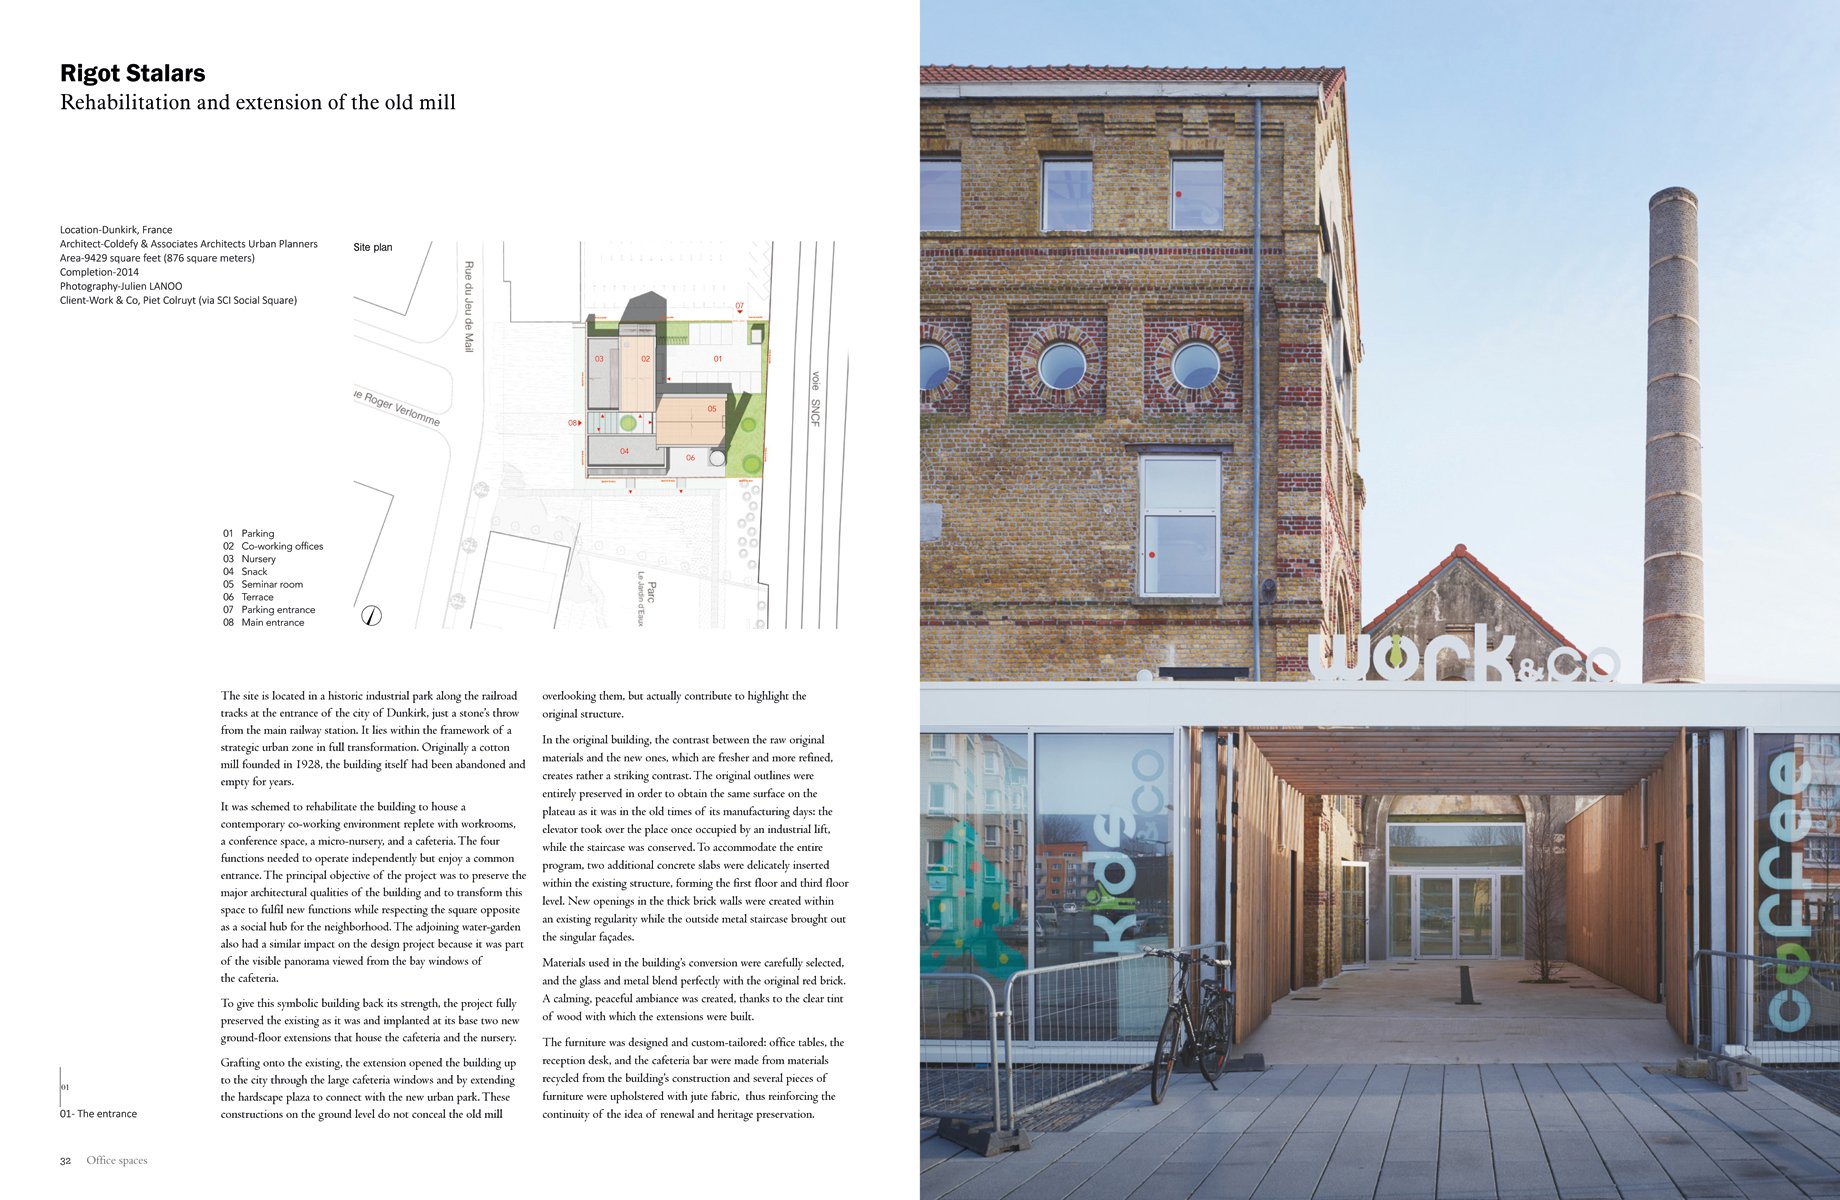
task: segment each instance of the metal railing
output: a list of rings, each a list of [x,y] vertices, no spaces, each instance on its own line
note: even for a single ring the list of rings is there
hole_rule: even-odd
[[[1707,1058],[1762,1073],[1832,1108],[1840,1108],[1840,963],[1814,961],[1802,956],[1779,957],[1700,949],[1693,958],[1689,994],[1694,1002],[1693,1020],[1696,1049]]]
[[[994,986],[985,976],[969,973],[936,973],[921,976],[921,1011],[920,1116],[940,1119],[942,1136],[983,1125],[1003,1129],[1000,1092],[998,1008]]]
[[[921,1034],[922,1116],[941,1118],[940,1135],[987,1153],[1028,1145],[1020,1119],[1148,1069],[1177,975],[1171,962],[1137,953],[1027,969],[1010,976],[1003,986],[1001,1006],[991,983],[983,975],[944,973],[923,976]],[[1224,959],[1225,943],[1208,942],[1174,948]],[[1231,987],[1226,968],[1208,968],[1215,979]],[[1198,989],[1202,970],[1190,971],[1191,986]]]

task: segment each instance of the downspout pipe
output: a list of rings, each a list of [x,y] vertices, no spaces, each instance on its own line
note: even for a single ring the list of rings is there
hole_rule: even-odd
[[[1254,681],[1262,681],[1261,622],[1261,588],[1262,394],[1262,100],[1255,98],[1253,105],[1254,131],[1254,164],[1252,325],[1251,348],[1253,376],[1252,397],[1252,517],[1250,581],[1251,589],[1251,629]]]

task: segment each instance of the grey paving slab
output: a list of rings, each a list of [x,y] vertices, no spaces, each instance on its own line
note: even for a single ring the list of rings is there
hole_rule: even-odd
[[[1663,1200],[1676,1197],[1776,1200],[1840,1194],[1840,1130],[1782,1090],[1733,1093],[1701,1081],[1649,1074],[1636,1064],[1498,1064],[1283,1066],[1261,1074],[1225,1077],[1218,1092],[1196,1077],[1178,1079],[1162,1105],[1150,1105],[1142,1092],[1073,1131],[1037,1135],[1031,1151],[984,1160],[932,1137],[922,1140],[921,1195],[927,1200],[1409,1200]]]
[[[1340,1130],[1307,1130],[1299,1128],[1289,1139],[1253,1195],[1255,1200],[1311,1200],[1340,1135]]]
[[[1488,1132],[1484,1129],[1475,1131],[1459,1130],[1444,1132],[1440,1140],[1437,1162],[1438,1175],[1436,1195],[1439,1200],[1495,1200],[1498,1194]]]
[[[1386,1132],[1345,1131],[1339,1138],[1318,1184],[1317,1197],[1321,1200],[1352,1200],[1357,1197],[1371,1197],[1375,1194],[1384,1162],[1388,1137]]]
[[[1057,1162],[1064,1151],[1081,1139],[1066,1141],[1037,1141],[1030,1151],[1003,1155],[997,1165],[989,1170],[961,1184],[948,1193],[952,1200],[1000,1200],[1011,1195],[1034,1196],[1043,1194],[1033,1187],[1033,1181]],[[1057,1139],[1070,1137],[1063,1134],[1055,1135]]]
[[[1589,1135],[1582,1127],[1574,1131],[1541,1132],[1541,1138],[1546,1150],[1547,1162],[1560,1195],[1570,1200],[1598,1200],[1602,1198],[1615,1198],[1618,1194],[1615,1183]]]
[[[1743,1094],[1759,1097],[1773,1097],[1794,1108],[1829,1128],[1840,1132],[1840,1113],[1836,1113],[1822,1107],[1817,1103],[1766,1078],[1753,1078],[1751,1091]]]
[[[1097,1173],[1103,1164],[1095,1162],[1070,1162],[1062,1158],[1051,1164],[1007,1194],[1018,1197],[1026,1197],[1030,1200],[1064,1200],[1077,1188]],[[953,1193],[953,1200],[959,1200],[958,1193]]]
[[[1287,1133],[1274,1131],[1246,1133],[1240,1137],[1219,1164],[1204,1179],[1197,1191],[1199,1195],[1215,1200],[1219,1198],[1247,1200],[1254,1194],[1288,1139]]]
[[[1134,1191],[1154,1173],[1185,1138],[1178,1131],[1160,1137],[1154,1133],[1139,1139],[1069,1194],[1069,1200],[1115,1200]]]
[[[1428,1200],[1436,1193],[1437,1165],[1435,1160],[1395,1160],[1390,1158],[1383,1166],[1375,1194],[1376,1198],[1405,1198],[1409,1200]]]
[[[1551,1067],[1544,1064],[1524,1064],[1515,1066],[1516,1076],[1520,1079],[1524,1093],[1537,1126],[1542,1134],[1584,1132],[1584,1125],[1553,1074]]]
[[[1479,1067],[1456,1065],[1443,1068],[1441,1130],[1446,1134],[1458,1132],[1486,1132],[1488,1126]]]
[[[1173,1157],[1155,1171],[1129,1194],[1129,1200],[1188,1200],[1217,1163],[1219,1159],[1176,1161]]]

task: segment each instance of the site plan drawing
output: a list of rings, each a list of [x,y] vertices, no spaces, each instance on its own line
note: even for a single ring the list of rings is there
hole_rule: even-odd
[[[836,628],[848,390],[848,350],[832,333],[837,251],[832,243],[395,243],[353,244],[352,465],[353,539],[365,548],[351,584],[354,615],[366,625],[408,628]]]

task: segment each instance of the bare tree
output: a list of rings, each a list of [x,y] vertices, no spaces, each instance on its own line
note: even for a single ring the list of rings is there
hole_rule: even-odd
[[[1570,807],[1566,800],[1549,795],[1523,796],[1526,811],[1524,884],[1525,920],[1529,951],[1538,968],[1538,983],[1555,983],[1561,916],[1559,909],[1564,883],[1563,823]]]

